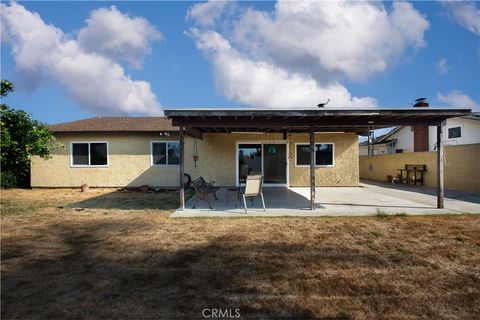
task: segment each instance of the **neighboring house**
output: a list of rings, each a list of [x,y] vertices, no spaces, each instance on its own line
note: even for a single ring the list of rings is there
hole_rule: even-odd
[[[66,146],[54,152],[51,159],[45,160],[38,158],[33,158],[31,170],[31,187],[78,187],[84,183],[94,187],[115,187],[148,185],[162,187],[179,187],[179,128],[172,126],[169,118],[155,117],[99,117],[53,125],[49,126],[58,141]],[[195,138],[193,133],[187,130],[185,140],[185,171],[193,178],[200,176],[213,181],[220,186],[235,186],[241,177],[249,173],[263,173],[265,177],[265,184],[272,186],[309,186],[309,133],[254,133],[243,132],[221,133],[204,133],[202,140]],[[353,132],[342,132],[338,133],[315,133],[315,161],[318,186],[358,186],[359,180],[357,133]],[[198,154],[198,160],[195,166],[193,154]]]
[[[402,126],[394,128],[386,134],[376,137],[370,145],[370,150],[373,155],[413,152],[418,151],[434,151],[436,142],[436,127],[418,126]],[[444,127],[442,140],[444,141],[443,145],[447,146],[452,145],[460,145],[480,143],[480,113],[475,113],[466,116],[447,119]],[[362,141],[359,145],[359,155],[368,155],[368,141]]]

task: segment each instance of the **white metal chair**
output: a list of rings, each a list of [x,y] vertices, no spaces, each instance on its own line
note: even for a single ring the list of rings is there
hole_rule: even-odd
[[[247,175],[246,180],[244,192],[242,193],[245,211],[246,214],[247,212],[246,197],[255,197],[260,196],[262,201],[263,209],[265,212],[265,204],[262,190],[263,186],[263,175]],[[253,204],[253,200],[252,198],[252,202]]]

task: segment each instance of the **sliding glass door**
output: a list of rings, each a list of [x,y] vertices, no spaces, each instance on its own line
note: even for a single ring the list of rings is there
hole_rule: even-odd
[[[264,175],[264,184],[270,184],[287,185],[287,147],[286,143],[239,143],[237,150],[237,155],[238,159],[237,164],[237,182],[242,183],[244,182],[247,175],[262,174]]]
[[[263,163],[264,183],[287,184],[287,173],[286,171],[287,167],[286,148],[286,144],[282,143],[283,144],[263,144],[264,157],[263,158]]]
[[[237,176],[240,183],[244,182],[247,175],[262,174],[262,144],[239,144],[238,149],[238,161]]]

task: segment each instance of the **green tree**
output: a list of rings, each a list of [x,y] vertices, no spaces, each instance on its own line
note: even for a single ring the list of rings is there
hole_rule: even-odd
[[[29,114],[22,110],[16,110],[11,108],[2,102],[0,109],[0,121],[1,139],[0,143],[1,151],[1,186],[5,188],[18,187],[29,187],[30,161],[33,156],[40,156],[41,158],[48,159],[52,151],[62,145],[56,143],[53,135],[45,124],[31,118]],[[12,83],[6,80],[1,80],[1,96],[2,100],[9,93],[14,91],[14,87]]]

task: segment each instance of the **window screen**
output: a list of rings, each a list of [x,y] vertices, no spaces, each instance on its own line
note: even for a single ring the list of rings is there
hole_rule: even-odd
[[[166,165],[167,163],[166,150],[166,143],[153,143],[152,146],[152,150],[153,164],[156,165]]]
[[[333,144],[329,143],[325,144],[315,144],[315,151],[314,155],[315,159],[315,166],[329,166],[333,165],[334,159],[333,148]],[[307,144],[296,144],[296,166],[310,166],[310,146]]]
[[[105,143],[90,143],[90,165],[107,165],[107,144]]]
[[[152,159],[153,165],[178,165],[180,162],[180,146],[179,142],[152,142]]]
[[[171,165],[178,165],[180,162],[180,144],[177,142],[168,142],[168,164]]]
[[[310,146],[308,145],[296,145],[296,165],[299,166],[306,165],[310,165]]]
[[[333,165],[333,145],[331,144],[316,144],[315,147],[315,164],[318,166]]]
[[[72,146],[72,164],[75,165],[89,165],[89,147],[88,143],[73,143]]]

